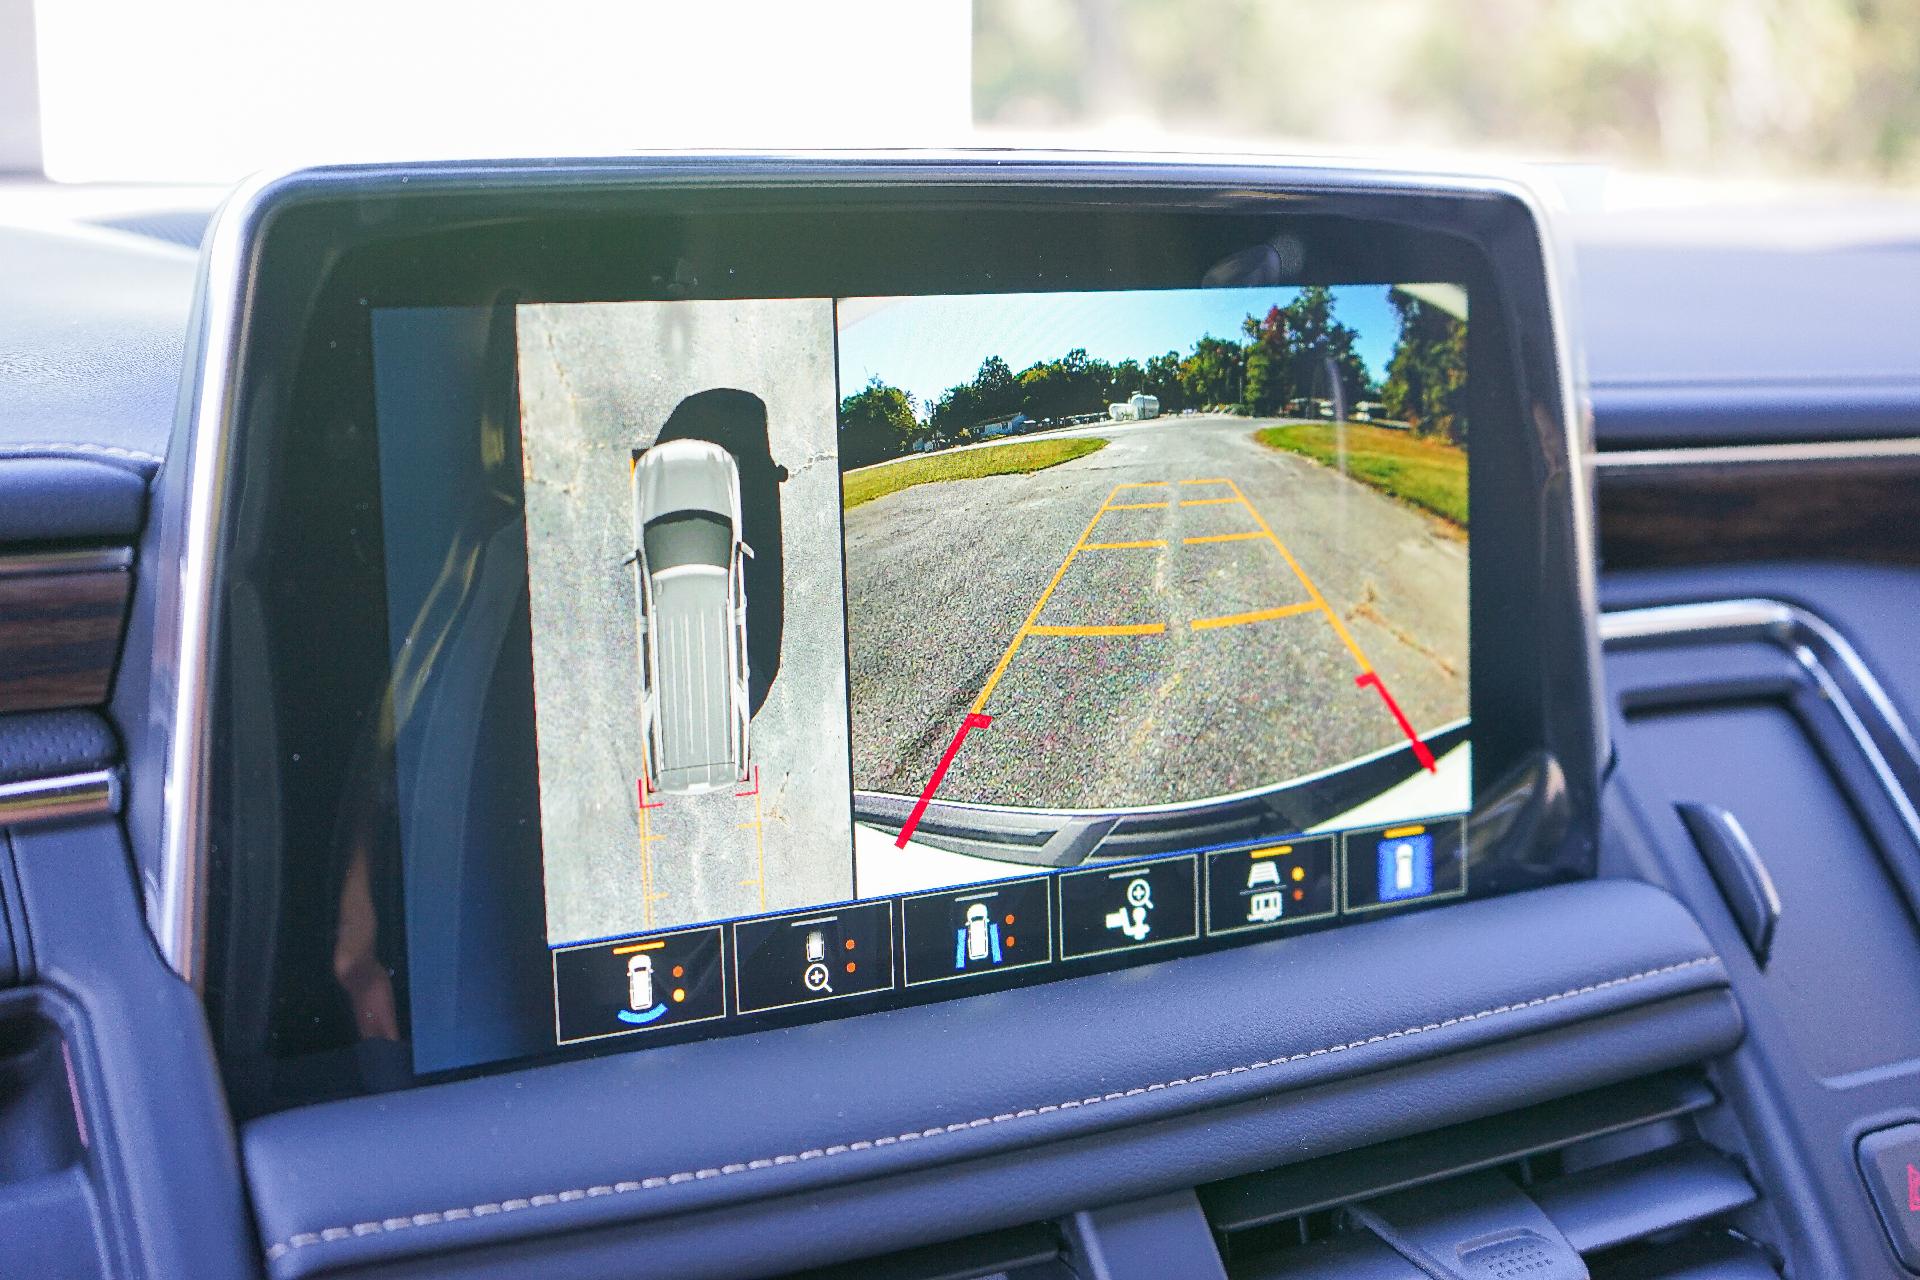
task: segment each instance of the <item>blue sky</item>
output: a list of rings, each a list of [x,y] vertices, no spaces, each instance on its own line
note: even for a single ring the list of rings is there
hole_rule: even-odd
[[[1243,318],[1290,302],[1299,292],[1293,287],[846,299],[839,303],[841,395],[860,389],[874,376],[913,395],[921,413],[951,387],[971,380],[986,357],[999,354],[1016,371],[1083,346],[1092,357],[1114,362],[1177,350],[1184,357],[1202,335],[1239,339]],[[1359,331],[1357,348],[1374,378],[1382,379],[1398,333],[1398,319],[1387,300],[1387,285],[1335,286],[1334,317]]]

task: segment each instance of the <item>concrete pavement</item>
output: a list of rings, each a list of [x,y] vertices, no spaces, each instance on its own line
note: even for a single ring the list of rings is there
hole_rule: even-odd
[[[1101,452],[1039,473],[917,486],[847,512],[847,571],[854,786],[862,790],[917,795],[969,711],[993,716],[992,725],[970,734],[938,793],[945,800],[1052,808],[1105,808],[1185,802],[1287,781],[1406,740],[1377,691],[1355,679],[1373,671],[1421,733],[1467,716],[1467,547],[1430,518],[1312,461],[1259,446],[1251,434],[1266,421],[1197,416],[1072,429],[1111,440]]]

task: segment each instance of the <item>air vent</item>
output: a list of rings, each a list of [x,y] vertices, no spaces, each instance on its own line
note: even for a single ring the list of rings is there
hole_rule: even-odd
[[[1780,1280],[1773,1253],[1756,1240],[1767,1217],[1754,1188],[1737,1162],[1704,1140],[1701,1123],[1717,1106],[1716,1094],[1698,1074],[1679,1070],[1451,1127],[1240,1177],[1126,1206],[1118,1219],[1171,1234],[1210,1274],[1223,1261],[1229,1280],[1424,1280],[1441,1275],[1490,1280]],[[1108,1272],[1098,1263],[1075,1270],[1076,1239],[1103,1226],[1096,1212],[1058,1223],[1039,1223],[786,1277],[795,1280],[1062,1280]],[[1131,1240],[1110,1235],[1095,1252],[1125,1251],[1139,1243],[1138,1229]]]
[[[1461,1276],[1541,1278],[1579,1274],[1576,1252],[1594,1280],[1746,1280],[1779,1276],[1768,1251],[1740,1230],[1757,1217],[1757,1194],[1738,1164],[1701,1140],[1697,1120],[1717,1102],[1706,1082],[1689,1073],[1654,1077],[1419,1136],[1211,1185],[1200,1192],[1234,1280],[1324,1277],[1330,1280],[1418,1280],[1426,1274],[1382,1238],[1394,1238],[1403,1250],[1437,1238],[1458,1243],[1443,1264]]]
[[[1061,1233],[1051,1224],[1037,1224],[964,1238],[869,1259],[789,1274],[781,1280],[1077,1280],[1064,1260]]]

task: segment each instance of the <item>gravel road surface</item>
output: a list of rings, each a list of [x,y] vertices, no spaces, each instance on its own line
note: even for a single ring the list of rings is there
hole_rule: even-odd
[[[1467,544],[1432,519],[1322,465],[1258,445],[1252,433],[1268,421],[1195,416],[1075,430],[1111,440],[1101,452],[1038,473],[916,486],[847,512],[847,574],[854,785],[861,790],[917,795],[970,710],[994,718],[969,736],[939,790],[940,799],[1036,807],[1097,808],[1183,802],[1284,782],[1405,741],[1379,694],[1355,679],[1373,669],[1421,734],[1467,716]]]

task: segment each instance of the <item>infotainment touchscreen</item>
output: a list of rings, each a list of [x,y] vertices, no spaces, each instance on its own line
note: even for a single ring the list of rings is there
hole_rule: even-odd
[[[438,703],[395,717],[416,1069],[427,1072],[496,1055],[424,976],[458,967],[436,944],[437,846],[452,839],[430,800],[486,786],[528,795],[549,963],[551,1048],[619,1038],[638,1045],[955,996],[1277,937],[1468,894],[1465,818],[1474,800],[1469,688],[1468,291],[1454,282],[1420,280],[1315,286],[941,296],[550,303],[374,313],[389,628],[397,687],[449,629],[435,612],[496,595],[498,626],[471,646],[473,681],[491,678],[503,647],[531,651],[522,776],[475,780],[458,713],[487,691],[449,689],[462,660],[434,652]],[[484,328],[483,364],[504,379],[465,480],[431,454],[445,434],[408,428],[446,390],[415,369],[425,336],[454,324]],[[446,551],[454,514],[434,485],[505,513]]]

